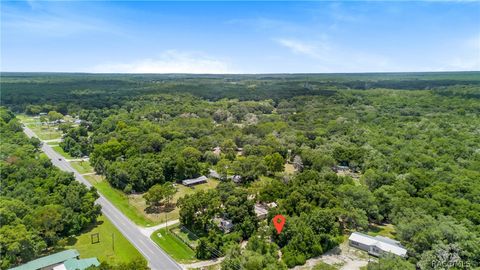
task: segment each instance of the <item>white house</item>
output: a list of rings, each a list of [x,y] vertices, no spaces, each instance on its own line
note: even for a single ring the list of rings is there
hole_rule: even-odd
[[[357,232],[350,234],[349,241],[350,246],[366,251],[370,254],[377,257],[385,253],[390,253],[398,256],[405,257],[407,256],[407,249],[402,246],[399,242],[392,239],[386,237],[378,236],[373,237],[368,235]]]
[[[257,203],[257,204],[254,205],[254,211],[258,219],[264,219],[266,218],[268,214],[268,210],[262,205]]]

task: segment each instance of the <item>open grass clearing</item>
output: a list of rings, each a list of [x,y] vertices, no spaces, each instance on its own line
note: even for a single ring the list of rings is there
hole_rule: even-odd
[[[62,132],[58,130],[54,129],[57,127],[53,126],[42,125],[39,123],[30,123],[25,125],[32,130],[39,138],[43,140],[47,140],[58,139],[62,137]]]
[[[136,249],[115,227],[106,217],[102,215],[97,219],[97,223],[77,237],[72,237],[68,239],[68,246],[65,247],[66,249],[73,248],[78,250],[81,258],[97,257],[98,260],[102,262],[105,261],[112,264],[126,263],[136,259],[142,259],[143,257]],[[96,233],[99,233],[99,242],[92,244],[92,234]]]
[[[195,251],[193,250],[166,229],[164,228],[154,232],[151,236],[151,239],[158,245],[174,259],[178,262],[183,263],[190,263],[198,261],[195,257]]]
[[[179,218],[179,209],[180,208],[176,207],[172,210],[167,212],[166,216],[164,211],[156,213],[147,213],[146,211],[147,205],[145,199],[143,198],[143,194],[131,194],[133,195],[128,195],[131,206],[132,205],[140,212],[144,214],[149,220],[152,220],[156,223],[161,223],[167,221],[175,220]],[[172,203],[176,204],[179,198],[189,194],[193,194],[201,190],[215,189],[219,182],[220,181],[212,179],[208,179],[207,183],[196,185],[191,187],[187,187],[180,184],[176,184],[177,191],[173,199]]]
[[[57,146],[52,146],[53,151],[54,150],[61,155],[66,159],[74,159],[74,157],[73,157],[69,154],[64,151],[59,145],[55,145]]]
[[[69,163],[73,166],[71,167],[75,168],[80,174],[91,173],[95,171],[88,161],[73,161]]]
[[[370,224],[368,230],[367,234],[372,236],[376,236],[378,235],[395,239],[396,237],[395,227],[391,224],[380,225]]]
[[[97,190],[118,208],[123,213],[136,224],[146,227],[153,226],[168,221],[179,219],[179,209],[176,207],[165,214],[165,212],[153,213],[147,213],[145,210],[147,207],[145,200],[143,197],[143,193],[128,195],[121,191],[112,187],[108,182],[98,175],[85,175],[84,177],[93,185],[97,188]],[[200,190],[206,190],[215,188],[220,181],[209,179],[207,183],[194,186],[195,187],[186,187],[182,185],[176,185],[177,191],[172,202],[176,203],[178,199],[188,194],[192,194]]]
[[[129,203],[129,197],[123,192],[112,187],[107,181],[103,180],[102,176],[96,175],[86,175],[85,178],[104,196],[113,204],[125,215],[131,220],[135,223],[146,227],[155,225],[159,223],[149,219],[141,212]]]
[[[184,241],[188,243],[190,246],[195,248],[198,244],[198,237],[190,232],[183,230],[178,226],[176,226],[171,228],[171,231],[174,233]]]

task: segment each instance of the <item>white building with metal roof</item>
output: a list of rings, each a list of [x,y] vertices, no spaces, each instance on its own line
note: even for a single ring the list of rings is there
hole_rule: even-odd
[[[203,176],[197,177],[199,178],[188,179],[182,180],[182,184],[186,186],[190,186],[203,183],[206,183],[208,178],[207,177],[202,175]]]
[[[358,248],[368,252],[370,254],[377,257],[385,253],[390,253],[398,256],[405,257],[407,256],[407,249],[400,244],[400,242],[394,240],[386,237],[378,236],[373,237],[368,235],[357,232],[350,234],[349,241],[350,246]]]

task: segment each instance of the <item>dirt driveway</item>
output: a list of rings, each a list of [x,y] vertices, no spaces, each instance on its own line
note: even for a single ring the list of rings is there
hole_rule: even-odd
[[[349,246],[347,240],[338,247],[329,251],[322,255],[308,260],[305,265],[295,267],[294,270],[304,270],[311,269],[320,262],[323,262],[337,267],[341,270],[358,270],[362,267],[367,265],[369,260],[375,260],[365,252],[359,250]]]

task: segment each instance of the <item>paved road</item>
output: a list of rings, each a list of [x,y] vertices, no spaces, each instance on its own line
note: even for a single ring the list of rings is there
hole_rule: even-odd
[[[183,269],[148,237],[142,234],[134,223],[132,222],[125,216],[104,197],[100,193],[100,197],[96,202],[102,206],[102,212],[133,245],[142,253],[147,260],[150,268],[153,270],[168,270]],[[52,149],[48,144],[44,143],[42,149],[51,160],[54,165],[67,172],[73,172],[77,180],[89,187],[93,186],[77,171],[59,154]],[[24,127],[24,132],[30,137],[37,137],[33,131],[27,127]]]

